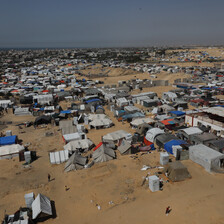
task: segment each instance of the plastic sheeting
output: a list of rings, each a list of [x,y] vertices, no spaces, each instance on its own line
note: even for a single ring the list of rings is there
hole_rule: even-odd
[[[51,216],[52,215],[52,211],[51,202],[49,198],[41,194],[38,194],[35,200],[33,201],[32,206],[32,219],[34,219],[38,218],[38,217],[42,212],[44,215],[48,215]]]
[[[55,152],[50,152],[49,156],[50,158],[50,163],[53,164],[60,164],[66,162],[69,158],[69,154],[68,150],[63,150]]]

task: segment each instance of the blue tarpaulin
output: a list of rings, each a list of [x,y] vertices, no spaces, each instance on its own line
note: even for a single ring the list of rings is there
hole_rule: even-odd
[[[185,115],[185,112],[179,111],[170,111],[171,114],[175,114],[176,116],[180,116]]]
[[[12,136],[0,137],[0,146],[7,145],[11,145],[16,143],[17,136],[15,135]]]
[[[182,140],[172,140],[164,144],[164,148],[168,153],[173,154],[173,151],[172,146],[184,144],[188,144],[184,141]]]
[[[65,110],[60,112],[62,114],[70,114],[71,112],[71,110]]]
[[[90,103],[94,102],[101,101],[100,99],[89,99],[91,100],[87,100],[86,103]]]

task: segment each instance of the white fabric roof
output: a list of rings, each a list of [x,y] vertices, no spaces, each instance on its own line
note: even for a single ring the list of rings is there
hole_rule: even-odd
[[[138,119],[134,119],[131,123],[131,125],[136,126],[140,125],[144,123],[152,123],[155,121],[153,119],[149,118],[136,118]]]
[[[36,219],[40,213],[43,213],[47,215],[52,215],[52,211],[51,202],[49,198],[41,194],[38,194],[35,200],[33,201],[32,206],[32,219]]]
[[[109,133],[103,136],[103,140],[106,141],[115,141],[126,137],[131,134],[123,130],[119,130],[111,133]]]
[[[210,108],[205,109],[202,111],[209,113],[214,114],[212,115],[217,115],[223,117],[224,117],[224,108],[222,107],[212,107]]]
[[[78,140],[72,141],[65,145],[64,148],[65,150],[74,151],[75,151],[80,148],[85,149],[89,148],[92,144],[93,146],[93,142],[91,140],[87,139],[81,139],[83,140]]]
[[[53,164],[60,164],[66,162],[69,158],[69,154],[68,150],[63,150],[55,152],[50,152],[49,157],[50,155],[50,163]]]
[[[22,146],[18,144],[13,144],[11,145],[1,146],[0,149],[0,156],[4,156],[18,153],[23,150],[24,150],[24,146]]]
[[[153,128],[149,130],[148,130],[145,137],[146,139],[147,140],[151,142],[154,142],[154,139],[157,135],[165,133],[164,130],[163,130],[159,128]]]
[[[203,131],[197,127],[190,127],[185,129],[180,129],[183,131],[188,135],[200,134],[204,132]]]

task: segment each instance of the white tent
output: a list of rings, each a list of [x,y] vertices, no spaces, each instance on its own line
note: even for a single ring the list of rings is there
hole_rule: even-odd
[[[184,132],[188,135],[192,135],[199,134],[203,133],[203,131],[197,127],[190,127],[188,128],[182,129],[180,130]]]
[[[20,108],[16,108],[14,112],[15,115],[19,116],[32,115],[31,112],[30,112],[28,107],[23,108],[19,107]]]
[[[71,151],[75,151],[79,149],[81,149],[88,150],[93,144],[93,142],[89,139],[81,139],[83,140],[78,140],[72,141],[65,145],[64,148],[66,150]]]
[[[131,123],[132,126],[136,127],[144,123],[148,123],[149,124],[154,122],[154,120],[150,118],[136,118],[138,119],[134,119]]]
[[[85,139],[86,137],[85,133],[80,133],[76,132],[76,133],[67,134],[63,135],[63,138],[66,143],[70,142],[71,141]]]
[[[206,171],[211,172],[212,170],[216,171],[214,170],[220,169],[222,163],[223,165],[224,161],[224,154],[221,153],[214,150],[213,149],[202,144],[197,144],[199,145],[190,146],[189,149],[189,158],[194,162],[204,167]]]
[[[163,130],[159,128],[153,128],[149,130],[148,130],[145,137],[146,139],[147,140],[153,143],[156,136],[159,136],[157,135],[165,133],[164,130]]]
[[[119,131],[114,131],[116,132],[109,133],[103,136],[103,140],[104,142],[111,141],[115,141],[119,140],[123,138],[130,138],[130,136],[131,134],[123,130],[117,130]]]
[[[50,161],[51,164],[60,164],[66,162],[69,158],[69,154],[68,150],[60,150],[62,151],[52,152],[49,153]]]
[[[41,194],[38,194],[35,200],[33,201],[32,206],[32,219],[35,219],[39,217],[46,216],[50,216],[52,215],[52,211],[51,202],[49,198]]]
[[[0,159],[4,159],[7,158],[7,159],[18,156],[20,151],[24,150],[24,146],[22,146],[18,144],[13,144],[11,145],[1,146],[0,149]]]

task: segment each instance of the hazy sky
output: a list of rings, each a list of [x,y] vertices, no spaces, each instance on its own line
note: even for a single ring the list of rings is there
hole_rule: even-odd
[[[224,19],[223,14],[224,4],[224,0],[109,0],[15,0],[0,0],[0,47],[116,47],[139,46],[193,44],[224,44]]]

